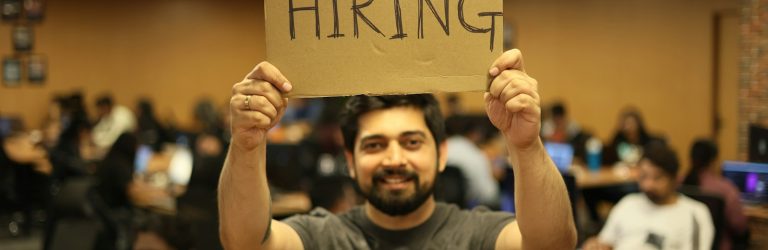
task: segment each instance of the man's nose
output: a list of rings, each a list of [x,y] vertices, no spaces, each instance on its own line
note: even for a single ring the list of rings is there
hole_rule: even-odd
[[[399,143],[395,142],[390,142],[389,148],[387,146],[386,156],[383,162],[383,166],[394,167],[401,167],[405,165],[405,161],[403,153],[403,149]]]

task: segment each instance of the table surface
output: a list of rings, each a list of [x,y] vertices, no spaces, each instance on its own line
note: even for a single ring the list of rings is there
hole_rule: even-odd
[[[591,171],[582,166],[574,166],[571,170],[571,172],[574,176],[576,180],[576,186],[581,189],[590,188],[595,188],[618,185],[623,184],[636,183],[637,171],[635,167],[620,166],[612,167],[604,167],[597,171]]]

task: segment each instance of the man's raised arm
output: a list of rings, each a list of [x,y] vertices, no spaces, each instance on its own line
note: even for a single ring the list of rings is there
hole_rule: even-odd
[[[269,129],[275,126],[283,115],[287,102],[283,95],[291,90],[291,86],[283,75],[272,65],[267,62],[261,62],[243,80],[233,86],[230,102],[232,140],[220,178],[218,193],[221,242],[226,249],[256,249],[291,246],[292,249],[301,248],[301,243],[295,232],[286,225],[279,222],[273,222],[271,216],[271,201],[266,174],[266,135]]]
[[[546,152],[539,136],[541,124],[541,109],[537,81],[526,74],[523,67],[523,59],[520,51],[515,49],[506,52],[494,62],[489,72],[492,79],[489,90],[485,95],[486,110],[491,121],[504,135],[509,152],[515,176],[515,202],[518,220],[503,230],[497,241],[497,248],[506,249],[521,247],[519,241],[514,241],[520,235],[523,249],[574,249],[576,242],[576,232],[567,191],[561,176]]]

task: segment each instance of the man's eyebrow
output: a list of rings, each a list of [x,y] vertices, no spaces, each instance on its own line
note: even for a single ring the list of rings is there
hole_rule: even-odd
[[[371,135],[365,136],[359,140],[362,142],[364,142],[368,140],[376,140],[383,139],[387,138],[383,135],[379,134],[373,134],[375,135]]]
[[[426,137],[426,133],[422,131],[416,130],[414,131],[406,131],[401,133],[399,137],[418,136],[427,138]],[[381,134],[375,134],[371,135],[365,136],[360,139],[361,143],[369,140],[377,140],[386,139],[387,137]]]
[[[420,136],[426,138],[426,133],[422,132],[424,131],[420,131],[416,130],[418,131],[408,131],[401,133],[401,137],[416,136]]]

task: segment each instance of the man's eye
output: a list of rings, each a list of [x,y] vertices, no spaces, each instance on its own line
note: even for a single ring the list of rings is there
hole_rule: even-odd
[[[404,144],[405,144],[404,147],[411,149],[418,149],[423,143],[423,141],[421,140],[416,139],[412,139],[410,140],[406,140]]]
[[[383,149],[384,147],[383,143],[367,143],[363,145],[363,149],[368,151],[372,150],[376,150]]]

